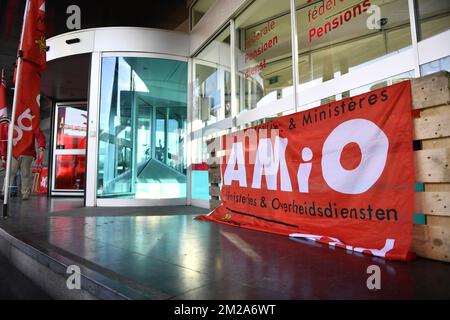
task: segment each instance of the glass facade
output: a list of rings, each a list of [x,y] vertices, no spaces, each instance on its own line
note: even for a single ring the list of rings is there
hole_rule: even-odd
[[[98,183],[97,198],[156,199],[186,198],[186,154],[185,145],[187,121],[187,62],[152,58],[118,57],[103,57],[102,63],[98,164]]]
[[[450,56],[447,56],[447,57],[430,62],[421,66],[421,74],[424,76],[441,71],[446,71],[450,72]]]
[[[230,40],[230,32],[228,27],[223,31],[198,55],[194,58],[193,101],[193,113],[192,128],[194,131],[231,117],[231,72],[230,65],[231,61]],[[207,160],[208,156],[205,137],[201,135],[192,140],[192,195],[193,199],[202,200],[209,200],[209,195],[208,169]]]
[[[230,65],[231,60],[230,53],[230,38],[229,27],[222,32],[195,58],[194,101],[193,126],[194,130],[227,118],[231,116],[231,88]]]
[[[209,42],[194,58],[193,93],[193,116],[192,129],[195,134],[192,141],[192,199],[208,199],[207,162],[208,154],[206,146],[206,139],[237,129],[261,123],[274,116],[295,112],[295,95],[301,109],[312,108],[326,103],[362,93],[415,77],[419,71],[423,75],[442,70],[448,70],[448,56],[421,66],[411,65],[392,72],[385,72],[386,76],[360,81],[352,81],[351,75],[358,74],[375,64],[383,64],[383,68],[389,70],[389,63],[398,55],[412,50],[411,16],[416,14],[419,41],[448,30],[450,26],[448,1],[426,0],[416,0],[416,12],[411,14],[409,0],[359,0],[337,1],[295,0],[295,24],[294,26],[289,0],[270,1],[258,0],[252,2],[232,19],[231,23]],[[341,79],[345,84],[346,90],[334,91],[332,86],[324,86],[329,82],[335,83]],[[296,36],[298,59],[294,59],[292,40]],[[311,91],[317,91],[317,99],[312,100],[306,97]],[[298,78],[296,84],[293,76],[298,70]],[[292,67],[295,60],[298,64],[296,70]]]
[[[297,12],[297,26],[299,53],[299,81],[300,87],[308,87],[337,78],[366,65],[377,58],[394,53],[412,44],[409,20],[408,0],[377,0],[367,1],[353,0],[349,1],[321,1],[301,5],[306,1],[297,1],[299,8]],[[320,102],[325,103],[331,100],[337,100],[342,97],[330,96]],[[348,96],[349,92],[343,92],[344,97]]]
[[[292,92],[293,85],[291,27],[290,16],[290,0],[273,1],[269,0],[262,0],[255,2],[236,18],[235,28],[236,36],[236,73],[238,84],[237,89],[239,112],[250,110],[262,105],[281,98]],[[288,103],[293,104],[293,100]]]
[[[419,37],[422,40],[433,36],[440,33],[448,30],[450,26],[450,1],[434,0],[418,0],[417,3],[418,4],[419,20],[420,24]]]
[[[97,181],[94,203],[97,199],[185,199],[187,203],[207,205],[209,196],[207,140],[246,127],[262,123],[271,118],[310,108],[392,84],[402,80],[450,69],[448,49],[441,39],[447,39],[450,26],[450,7],[448,1],[423,0],[295,0],[257,0],[243,3],[238,12],[225,12],[230,18],[217,23],[217,30],[210,30],[211,38],[206,41],[203,26],[199,36],[192,29],[191,53],[166,53],[172,56],[183,56],[184,61],[151,57],[133,57],[131,53],[123,54],[101,53],[101,65],[99,121],[96,147],[98,152],[96,174],[91,176]],[[198,1],[192,4],[191,24],[196,24],[208,10],[225,9],[227,5],[213,6],[214,1]],[[409,11],[412,5],[416,6],[414,12]],[[72,163],[81,160],[71,157]],[[415,19],[415,29],[411,23]]]

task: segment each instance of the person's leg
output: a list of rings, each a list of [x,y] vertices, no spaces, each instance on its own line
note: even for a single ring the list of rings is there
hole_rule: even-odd
[[[20,183],[20,174],[19,169],[14,177],[13,181],[10,188],[11,189],[10,193],[11,197],[16,197],[19,192],[19,187],[18,187]],[[19,166],[20,168],[20,165]]]
[[[31,166],[33,161],[33,157],[29,156],[23,156],[21,157],[20,166],[21,177],[22,189],[22,199],[24,200],[28,200],[30,196],[31,190]]]
[[[6,175],[6,170],[2,168],[0,170],[0,186],[1,194],[3,197],[4,193],[4,179]]]

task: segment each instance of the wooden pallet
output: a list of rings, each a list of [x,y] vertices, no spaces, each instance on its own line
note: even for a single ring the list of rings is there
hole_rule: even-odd
[[[210,185],[209,190],[210,198],[211,196],[210,203],[210,209],[213,210],[220,206],[221,202],[220,197],[220,189],[221,175],[219,161],[217,161],[215,148],[212,147],[208,149],[211,150],[209,155],[210,157],[208,161],[209,168],[208,173],[208,177]],[[216,142],[215,138],[207,141],[207,146],[210,146]]]
[[[449,72],[440,72],[429,76],[412,80],[413,109],[420,113],[420,118],[414,119],[414,139],[421,142],[421,150],[415,152],[415,177],[417,182],[424,183],[424,192],[415,193],[415,212],[426,214],[426,225],[414,225],[413,240],[413,246],[412,251],[416,252],[418,256],[436,260],[450,262],[450,89]]]
[[[415,178],[417,182],[424,184],[424,192],[416,192],[415,197],[415,212],[426,215],[426,225],[414,225],[412,251],[416,252],[418,256],[436,260],[450,262],[450,87],[449,72],[440,72],[432,75],[412,80],[411,84],[412,88],[413,110],[420,114],[420,118],[413,119],[414,139],[421,143],[421,150],[415,152]],[[214,161],[210,164],[209,175],[211,201],[210,205],[211,211],[220,205],[220,187],[221,175],[218,162]],[[211,159],[215,159],[217,153],[211,152]],[[210,139],[207,144],[214,143],[214,139]]]

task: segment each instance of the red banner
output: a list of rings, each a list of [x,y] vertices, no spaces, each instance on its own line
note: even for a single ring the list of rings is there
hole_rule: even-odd
[[[25,61],[33,63],[42,72],[46,67],[46,35],[45,12],[45,0],[29,0],[30,2],[27,14],[26,15],[26,20],[22,52],[23,50],[23,57]]]
[[[40,117],[40,97],[41,71],[45,69],[46,65],[45,19],[45,0],[30,0],[29,8],[26,17],[23,45],[22,47],[23,57],[23,61],[21,65],[19,84],[15,84],[18,92],[15,127],[13,143],[14,147],[13,152],[14,157],[18,158],[27,150],[34,147],[34,131],[39,127]]]
[[[409,260],[412,256],[409,252],[412,242],[414,182],[414,172],[410,82],[403,82],[396,85],[292,115],[278,118],[263,125],[228,135],[222,138],[221,147],[225,152],[221,157],[222,188],[221,193],[222,205],[209,215],[199,218],[256,230],[312,240],[348,250],[396,260]]]

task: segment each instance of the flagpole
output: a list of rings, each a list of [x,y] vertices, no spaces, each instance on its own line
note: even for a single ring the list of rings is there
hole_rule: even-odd
[[[10,196],[10,182],[11,164],[12,160],[13,142],[14,129],[16,114],[18,94],[18,88],[20,83],[22,62],[23,62],[23,53],[22,51],[28,12],[29,8],[30,0],[26,0],[25,10],[24,14],[21,37],[20,42],[20,46],[17,60],[16,78],[15,84],[14,97],[8,134],[7,162],[6,163],[6,174],[4,184],[4,192],[3,213],[3,217],[5,220],[8,216],[8,204]]]

